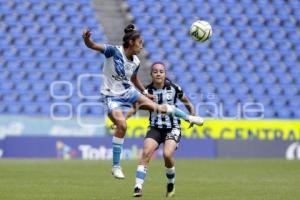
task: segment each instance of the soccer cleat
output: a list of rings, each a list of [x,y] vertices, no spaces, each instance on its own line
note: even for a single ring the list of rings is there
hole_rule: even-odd
[[[194,116],[190,115],[188,118],[188,120],[189,122],[197,125],[202,126],[204,122],[204,119],[198,116]]]
[[[167,191],[166,196],[167,198],[172,197],[175,195],[175,185],[172,183],[168,183],[167,186]]]
[[[142,195],[142,189],[138,188],[140,187],[136,187],[135,186],[134,191],[133,197],[141,197]]]
[[[123,172],[121,167],[119,166],[113,166],[112,170],[112,174],[115,178],[120,179],[124,179],[125,177],[124,173]]]

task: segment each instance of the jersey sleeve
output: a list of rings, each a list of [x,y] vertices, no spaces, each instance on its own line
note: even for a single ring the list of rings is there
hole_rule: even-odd
[[[151,88],[151,84],[150,84],[146,86],[146,88],[149,94],[153,94],[153,90]]]
[[[179,99],[182,99],[184,95],[184,93],[182,89],[179,85],[175,84],[174,85],[174,89],[175,87],[176,94]]]
[[[115,55],[116,49],[114,46],[110,45],[105,45],[105,47],[104,54],[106,58],[107,58],[111,57]]]

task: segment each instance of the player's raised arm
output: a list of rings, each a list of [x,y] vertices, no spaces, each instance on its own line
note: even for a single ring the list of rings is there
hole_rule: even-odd
[[[145,88],[142,83],[137,74],[138,73],[133,72],[135,73],[131,76],[131,81],[135,86],[136,88],[143,92],[144,90],[145,92]]]
[[[184,104],[186,108],[192,116],[196,116],[196,113],[193,105],[188,98],[184,93],[181,88],[182,87],[180,87],[176,85],[176,89],[177,95],[181,102]],[[192,122],[189,127],[190,129],[193,125],[193,124]]]
[[[131,81],[135,86],[135,87],[141,91],[143,95],[147,96],[149,99],[154,100],[155,97],[153,95],[149,94],[147,89],[144,87],[142,82],[139,78],[137,74],[138,68],[133,74],[131,77]]]
[[[179,85],[172,83],[176,91],[176,95],[179,100],[183,103],[184,103],[184,104],[186,108],[189,112],[191,115],[195,116],[196,113],[195,112],[194,108],[192,104],[185,94],[181,87]]]
[[[90,30],[86,30],[84,31],[83,31],[82,35],[84,42],[87,47],[97,51],[101,51],[99,52],[104,53],[105,49],[104,45],[102,44],[98,44],[92,41],[91,38],[91,32]]]
[[[193,105],[187,97],[188,96],[183,95],[180,99],[182,103],[184,103],[185,106],[192,116],[196,116],[196,113]],[[193,127],[194,124],[192,123],[191,122],[189,128]]]

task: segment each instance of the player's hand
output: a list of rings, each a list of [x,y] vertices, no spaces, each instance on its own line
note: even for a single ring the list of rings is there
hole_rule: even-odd
[[[145,96],[153,101],[157,100],[156,99],[156,96],[151,94],[145,94]]]
[[[193,127],[194,125],[194,123],[190,123],[189,127],[187,128],[189,129]]]
[[[194,123],[190,123],[189,127],[187,128],[189,129],[193,127],[194,125]],[[192,116],[196,116],[196,113],[194,112],[191,113]]]
[[[88,28],[87,30],[84,30],[82,34],[83,39],[89,39],[91,35],[91,32]]]

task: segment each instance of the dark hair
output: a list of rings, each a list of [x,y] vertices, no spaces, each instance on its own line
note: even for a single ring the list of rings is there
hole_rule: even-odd
[[[141,36],[139,32],[138,30],[137,32],[135,25],[133,24],[129,24],[124,30],[125,35],[123,37],[123,46],[124,48],[128,48],[129,46],[129,41],[132,40],[133,40],[133,41]]]
[[[163,65],[166,72],[166,67],[164,63],[161,61],[155,61],[151,66],[151,72],[152,74],[153,67],[154,65],[159,64]]]

